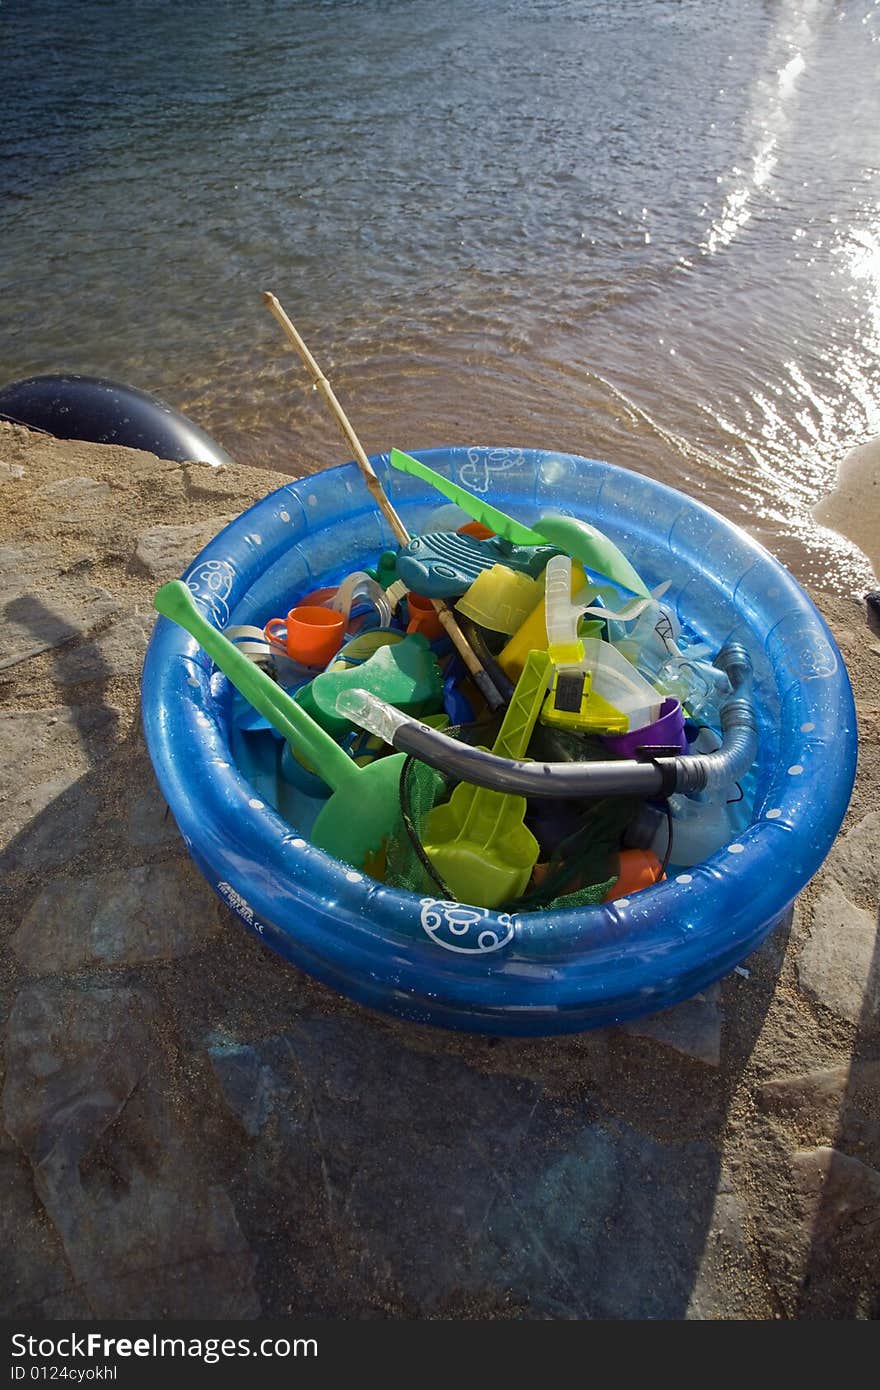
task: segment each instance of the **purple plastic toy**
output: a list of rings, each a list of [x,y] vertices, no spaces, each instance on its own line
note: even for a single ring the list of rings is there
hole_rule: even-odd
[[[680,701],[670,697],[663,701],[659,718],[650,724],[620,735],[606,735],[601,738],[607,748],[621,757],[631,759],[637,757],[639,750],[657,748],[674,748],[681,752],[686,752],[688,747],[684,729],[684,718]]]

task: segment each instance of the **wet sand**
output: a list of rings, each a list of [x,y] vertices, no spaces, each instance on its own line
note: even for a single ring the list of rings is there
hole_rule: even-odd
[[[859,547],[870,561],[876,579],[880,580],[880,439],[874,439],[850,452],[841,462],[834,489],[817,503],[813,510],[816,521],[850,540]]]

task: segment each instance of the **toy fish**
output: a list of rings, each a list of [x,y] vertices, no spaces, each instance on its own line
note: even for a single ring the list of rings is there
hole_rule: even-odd
[[[498,536],[481,539],[459,533],[438,533],[426,534],[412,540],[397,553],[397,572],[410,590],[431,598],[448,598],[461,596],[482,572],[498,564],[502,564],[515,571],[527,574],[534,578],[541,574],[549,560],[559,552],[557,547],[516,545]]]

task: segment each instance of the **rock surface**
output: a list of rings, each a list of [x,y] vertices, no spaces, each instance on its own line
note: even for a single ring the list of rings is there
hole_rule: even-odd
[[[352,1005],[264,950],[215,898],[192,866],[154,780],[139,726],[139,677],[157,583],[180,572],[227,519],[279,484],[279,475],[163,462],[131,450],[60,441],[0,425],[0,751],[5,773],[0,825],[2,1116],[0,1135],[0,1313],[14,1317],[671,1318],[877,1317],[880,1186],[880,1031],[877,1020],[877,897],[880,886],[880,727],[875,658],[856,603],[817,595],[831,626],[844,635],[863,736],[858,780],[846,831],[787,922],[733,976],[667,1013],[575,1038],[494,1041],[405,1026]]]
[[[623,1026],[628,1033],[652,1039],[714,1067],[720,1065],[722,1025],[721,995],[720,986],[715,984],[691,999],[683,1002],[674,1008],[660,1013],[631,1021]]]
[[[89,966],[132,964],[168,959],[204,949],[219,927],[219,903],[206,898],[202,879],[188,860],[126,868],[83,878],[58,876],[33,901],[11,939],[12,950],[30,975],[65,973]]]
[[[65,863],[81,844],[98,807],[94,793],[87,785],[80,785],[85,773],[108,752],[119,721],[118,711],[111,707],[80,705],[69,707],[52,705],[38,710],[0,709],[0,765],[4,767],[5,793],[0,810],[0,862],[9,867],[17,860],[30,867],[46,869]]]
[[[64,563],[51,547],[40,542],[23,545],[10,541],[0,544],[0,681],[8,670],[27,658],[74,641],[117,613],[120,602],[108,590],[91,582],[87,571],[65,573]]]
[[[145,1318],[192,1317],[232,1318],[253,1316],[259,1308],[253,1286],[254,1259],[242,1235],[227,1193],[198,1154],[196,1142],[182,1130],[167,1097],[171,1061],[158,1008],[146,994],[128,989],[43,987],[26,988],[18,997],[8,1025],[9,1071],[3,1097],[6,1128],[32,1162],[36,1191],[61,1238],[72,1272],[96,1317],[128,1317],[133,1305]]]
[[[136,560],[149,576],[161,582],[178,577],[194,557],[234,516],[226,515],[207,518],[203,521],[189,524],[162,524],[145,530],[139,538],[135,554]]]
[[[797,965],[801,985],[810,996],[842,1018],[856,1024],[864,1011],[875,1015],[880,1004],[880,973],[876,968],[877,912],[854,906],[839,884],[830,880],[815,903],[809,935]]]

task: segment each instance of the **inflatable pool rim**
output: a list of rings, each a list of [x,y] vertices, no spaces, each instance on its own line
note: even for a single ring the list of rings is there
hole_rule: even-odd
[[[577,1031],[669,1007],[727,973],[763,940],[822,862],[839,828],[851,793],[856,757],[855,711],[845,667],[822,617],[797,583],[761,546],[719,515],[661,483],[606,463],[548,451],[462,447],[419,451],[416,456],[526,521],[552,509],[583,516],[612,535],[652,583],[673,577],[671,594],[689,623],[719,647],[727,640],[743,641],[755,661],[763,720],[752,825],[708,860],[649,890],[598,907],[514,916],[393,890],[317,850],[256,794],[231,760],[228,741],[229,689],[192,638],[164,618],[158,621],[145,661],[142,701],[146,739],[158,780],[193,858],[217,894],[263,942],[326,983],[367,1005],[406,1019],[489,1033],[544,1034]],[[279,583],[285,610],[295,596],[364,566],[393,541],[352,463],[286,484],[242,514],[209,543],[183,575],[204,612],[218,627],[264,621],[278,608]],[[371,460],[406,524],[416,532],[437,509],[437,495],[422,482],[390,470],[386,454]]]

